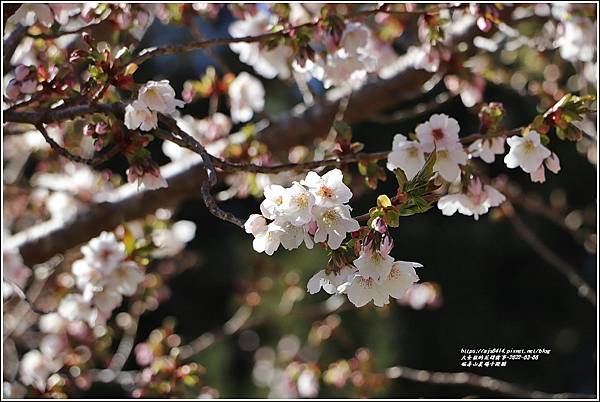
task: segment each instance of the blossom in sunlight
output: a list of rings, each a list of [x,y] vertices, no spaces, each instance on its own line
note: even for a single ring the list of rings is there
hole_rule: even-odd
[[[444,114],[433,114],[427,122],[419,124],[415,130],[417,138],[424,152],[432,152],[434,148],[438,151],[443,150],[447,150],[455,148],[459,145],[459,136],[460,126],[456,120]]]
[[[125,122],[126,127],[132,130],[139,129],[143,131],[149,131],[157,128],[158,124],[158,120],[157,113],[151,110],[141,101],[138,100],[126,106],[125,111],[124,124]]]
[[[455,193],[442,196],[438,201],[437,205],[444,215],[449,216],[457,212],[469,216],[474,216],[474,220],[478,220],[480,215],[486,214],[490,208],[498,206],[505,201],[505,196],[493,187],[489,185],[483,185],[477,177],[470,182],[466,193]]]
[[[387,254],[383,254],[379,252],[364,248],[360,255],[353,263],[358,270],[357,274],[363,277],[369,277],[379,283],[383,282],[388,276],[391,270],[394,259]]]
[[[305,179],[301,181],[301,184],[307,187],[315,197],[315,205],[322,207],[328,207],[346,203],[352,198],[352,191],[343,183],[343,175],[340,169],[334,169],[321,176],[320,176],[315,172],[308,172]]]
[[[356,268],[349,266],[344,266],[337,272],[332,271],[328,273],[324,270],[318,272],[310,278],[307,284],[307,289],[310,294],[317,294],[321,289],[330,294],[334,294],[338,293],[338,287],[349,281],[348,278],[356,272]]]
[[[357,307],[361,307],[372,301],[376,306],[381,307],[389,303],[390,296],[396,299],[401,298],[412,285],[419,280],[414,268],[423,266],[418,263],[401,261],[397,261],[393,263],[388,275],[383,281],[378,281],[371,277],[356,274],[344,287],[349,301]]]
[[[274,219],[283,214],[284,212],[284,208],[283,203],[286,196],[286,189],[282,186],[274,184],[265,187],[263,192],[265,197],[263,201],[260,206],[261,211],[265,218],[270,219]]]
[[[313,209],[317,225],[317,229],[314,236],[315,242],[319,243],[327,241],[328,247],[334,250],[339,248],[347,233],[350,233],[359,230],[360,226],[358,222],[350,216],[350,207],[346,205],[338,205],[333,207],[321,207],[315,206]]]
[[[312,216],[311,212],[313,207],[315,204],[315,196],[304,187],[297,182],[294,182],[290,188],[286,189],[282,207],[286,219],[295,226],[301,226],[307,224],[312,220]]]
[[[111,232],[103,232],[97,237],[92,239],[85,245],[81,248],[85,261],[87,264],[103,273],[110,274],[125,257],[125,247],[123,243],[117,240],[116,236]]]
[[[37,22],[47,27],[52,26],[54,22],[54,15],[51,8],[48,5],[40,3],[30,3],[21,5],[15,12],[15,13],[8,18],[7,22],[15,24],[18,23],[25,26],[29,26],[33,25]]]
[[[478,139],[471,144],[468,149],[469,153],[474,157],[478,157],[482,159],[485,163],[492,163],[495,159],[495,155],[502,154],[504,153],[504,147],[505,137],[493,137],[495,138],[483,139]]]
[[[460,178],[460,165],[465,165],[468,157],[460,143],[459,145],[453,148],[440,150],[436,152],[436,160],[433,169],[434,171],[439,173],[443,179],[449,182],[454,182]]]
[[[282,45],[278,45],[273,48],[269,48],[258,43],[241,43],[232,43],[229,45],[231,50],[239,55],[239,59],[244,63],[251,65],[255,70],[259,74],[266,78],[273,78],[278,77],[283,80],[287,79],[291,76],[290,63],[293,52],[289,47]],[[271,17],[266,11],[260,10],[254,15],[246,15],[244,19],[233,22],[229,27],[229,32],[232,37],[236,37],[256,36],[268,32],[271,25]]]
[[[261,253],[264,252],[268,255],[272,255],[278,248],[281,243],[281,237],[285,230],[278,224],[274,222],[269,223],[271,224],[265,225],[263,230],[258,232],[254,234],[255,238],[253,242],[253,249],[257,252]]]
[[[19,371],[21,382],[26,385],[32,385],[38,390],[42,392],[46,390],[47,382],[48,377],[53,373],[59,370],[62,365],[59,361],[49,358],[38,350],[33,349],[24,354],[20,362]]]
[[[231,107],[230,111],[233,122],[245,122],[251,119],[254,113],[263,111],[265,102],[265,90],[260,80],[245,72],[241,72],[231,83],[228,89],[228,93],[231,103]]]
[[[149,81],[140,88],[138,94],[138,100],[149,109],[158,113],[171,114],[175,112],[177,107],[182,107],[186,104],[181,100],[175,98],[176,95],[168,80],[163,80],[159,81]]]
[[[521,169],[527,173],[533,173],[542,165],[543,161],[551,155],[551,152],[545,146],[541,144],[540,135],[535,131],[531,131],[525,136],[513,136],[507,139],[507,142],[510,147],[509,153],[505,156],[504,161],[507,167],[513,169],[511,168],[521,167]]]
[[[313,249],[314,243],[308,231],[308,225],[298,226],[282,218],[278,218],[273,222],[284,230],[282,231],[280,237],[281,244],[285,249],[290,250],[297,248],[304,242],[308,249]]]
[[[398,168],[403,170],[408,180],[412,180],[425,164],[425,156],[417,141],[409,141],[403,134],[398,134],[394,136],[392,147],[392,150],[388,156],[387,164],[387,168],[392,171]]]
[[[531,181],[534,182],[543,183],[546,179],[545,174],[545,170],[544,166],[553,173],[556,174],[560,171],[561,167],[560,166],[560,161],[558,157],[555,153],[551,153],[549,157],[545,159],[543,164],[540,165],[538,169],[530,174]]]

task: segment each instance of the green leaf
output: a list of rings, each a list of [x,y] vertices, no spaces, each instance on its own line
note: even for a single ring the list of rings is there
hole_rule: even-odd
[[[394,170],[394,173],[398,183],[398,190],[399,192],[403,192],[406,184],[408,181],[406,175],[402,169],[398,168]]]

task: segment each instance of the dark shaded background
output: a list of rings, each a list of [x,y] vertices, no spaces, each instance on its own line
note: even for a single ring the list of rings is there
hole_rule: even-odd
[[[323,369],[336,359],[352,357],[358,347],[368,347],[373,351],[377,369],[398,365],[441,371],[460,371],[460,348],[547,348],[552,350],[550,356],[541,356],[539,361],[509,362],[508,367],[472,368],[467,371],[495,377],[547,392],[596,393],[596,312],[554,268],[541,260],[515,233],[510,223],[487,214],[476,223],[472,218],[460,215],[445,217],[435,208],[427,213],[402,219],[400,227],[393,232],[396,246],[392,254],[397,259],[420,262],[425,266],[418,271],[422,281],[435,281],[441,286],[444,302],[440,309],[416,311],[396,305],[385,311],[370,307],[341,312],[343,337],[330,339],[325,345],[319,362]],[[201,263],[172,280],[172,299],[142,318],[137,341],[141,341],[168,316],[177,318],[177,332],[187,341],[224,324],[239,304],[238,294],[250,278],[265,276],[279,278],[291,271],[299,272],[303,289],[310,275],[324,267],[327,258],[322,251],[300,249],[290,252],[280,249],[273,258],[253,252],[250,237],[237,228],[210,215],[198,199],[181,204],[174,218],[194,220],[198,227],[196,237],[187,248],[201,254]],[[530,183],[528,175],[519,170],[508,171],[510,179],[547,198],[557,189],[564,189],[570,209],[595,208],[596,170],[576,149],[573,143],[553,141],[551,145],[560,156],[562,169],[559,175],[548,174],[544,185]],[[264,397],[269,390],[257,388],[252,382],[253,352],[239,351],[237,335],[219,342],[197,356],[197,361],[206,367],[205,383],[218,389],[222,397]],[[521,217],[555,252],[573,265],[588,283],[596,284],[596,255],[587,253],[568,233],[541,218],[519,210]],[[164,57],[146,63],[135,76],[138,82],[154,79],[168,78],[179,94],[186,79],[198,79],[209,62],[199,51],[183,55]],[[485,101],[502,101],[507,111],[505,125],[510,128],[529,123],[536,114],[537,100],[500,86],[487,85]],[[462,397],[466,395],[493,397],[498,395],[460,386],[435,386],[396,380],[381,397]],[[410,133],[427,116],[393,125],[361,124],[353,127],[357,139],[367,143],[366,151],[389,150],[394,133]],[[293,333],[304,341],[313,321],[292,313],[255,329],[262,345],[275,345],[281,336]],[[271,80],[264,82],[267,92],[266,114],[272,116],[286,111],[301,99],[291,84]],[[141,46],[149,46],[192,40],[187,29],[163,25],[156,20]],[[478,117],[464,107],[458,97],[435,111],[449,114],[459,120],[462,135],[478,132]],[[355,193],[352,203],[355,212],[364,213],[372,206],[377,194],[395,192],[392,176],[376,192]],[[242,217],[258,211],[259,199],[225,201],[222,207]],[[225,36],[227,24],[231,17],[223,14],[220,25],[202,23],[201,27],[207,37]],[[115,397],[120,390],[107,385],[97,385],[89,392],[97,397]],[[252,69],[239,63],[227,48],[216,48],[235,71]],[[200,101],[186,107],[184,112],[200,117],[206,116],[208,105]],[[352,395],[346,391],[322,385],[320,397],[343,397]],[[294,309],[324,301],[325,295],[306,296]],[[160,144],[153,144],[152,153],[161,164],[169,161],[160,153]],[[507,172],[500,158],[490,168],[490,174]],[[444,89],[442,84],[423,98],[432,98]],[[411,104],[400,104],[397,109],[408,108]],[[136,368],[131,358],[127,368]],[[125,170],[125,164],[113,168]]]

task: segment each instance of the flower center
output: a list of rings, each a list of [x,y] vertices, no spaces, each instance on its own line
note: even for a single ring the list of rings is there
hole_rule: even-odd
[[[319,196],[323,197],[324,198],[331,198],[333,195],[333,189],[329,187],[322,185],[319,190],[318,192]]]
[[[414,158],[418,156],[418,151],[417,147],[412,147],[408,149],[408,153],[409,157]]]
[[[303,208],[303,209],[308,207],[308,198],[306,194],[301,194],[299,195],[294,197],[294,201],[299,208]]]
[[[437,128],[432,130],[432,134],[435,140],[439,140],[438,141],[443,139],[445,135],[442,129]]]
[[[336,220],[337,222],[338,217],[337,213],[332,209],[327,209],[322,216],[323,221],[328,225],[331,226]]]
[[[274,199],[274,203],[279,206],[282,205],[283,201],[283,197],[281,196],[279,196]]]
[[[437,158],[440,159],[444,159],[448,157],[448,152],[444,150],[437,152]]]
[[[531,140],[526,140],[524,144],[525,152],[529,153],[533,151],[535,148],[535,146]]]

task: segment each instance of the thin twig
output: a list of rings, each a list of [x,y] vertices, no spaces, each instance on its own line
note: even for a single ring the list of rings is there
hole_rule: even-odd
[[[461,385],[470,386],[482,390],[489,391],[515,397],[541,399],[588,398],[595,398],[595,395],[567,393],[561,393],[555,394],[529,389],[520,385],[491,377],[465,372],[457,372],[455,373],[420,370],[402,366],[396,366],[386,369],[386,375],[388,379],[403,379],[411,381],[430,384],[453,385]]]
[[[535,233],[527,227],[527,226],[520,218],[515,211],[511,203],[508,201],[501,205],[502,212],[508,217],[516,232],[526,243],[528,243],[537,254],[560,273],[565,276],[569,283],[577,289],[578,295],[588,301],[595,309],[597,306],[596,293],[581,277],[573,266],[565,261],[541,241]]]

